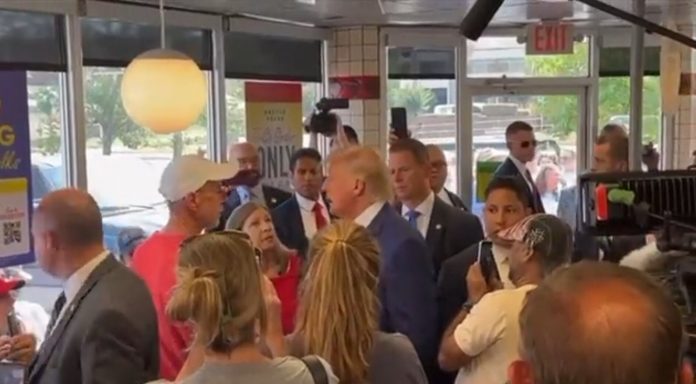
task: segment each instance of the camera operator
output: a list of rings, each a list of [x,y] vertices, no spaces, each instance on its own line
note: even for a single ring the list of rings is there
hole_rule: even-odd
[[[580,228],[576,228],[575,247],[572,261],[578,261],[584,259],[613,262],[617,263],[625,256],[632,251],[643,247],[646,243],[644,236],[593,236],[585,232]],[[628,172],[628,136],[622,126],[611,124],[605,127],[595,143],[592,172],[598,173],[621,172]]]

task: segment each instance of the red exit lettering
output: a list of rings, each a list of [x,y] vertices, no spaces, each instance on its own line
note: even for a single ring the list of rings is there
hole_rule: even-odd
[[[571,27],[567,24],[544,24],[540,25],[536,25],[530,28],[531,32],[530,41],[528,41],[528,54],[551,53],[567,53],[572,52],[572,32]]]

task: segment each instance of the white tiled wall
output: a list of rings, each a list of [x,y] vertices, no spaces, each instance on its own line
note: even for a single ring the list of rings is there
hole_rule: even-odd
[[[378,27],[359,27],[339,28],[335,30],[332,42],[330,42],[328,51],[329,57],[329,77],[336,76],[379,76],[379,36]],[[344,123],[352,126],[357,132],[363,144],[369,146],[379,147],[384,139],[380,118],[380,100],[351,100],[349,110],[339,112]]]

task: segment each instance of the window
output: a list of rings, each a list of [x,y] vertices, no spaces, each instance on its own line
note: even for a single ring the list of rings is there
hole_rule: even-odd
[[[54,71],[64,71],[68,67],[65,53],[65,39],[62,16],[37,13],[9,11],[0,10],[0,54],[0,68],[6,69]]]
[[[458,124],[456,109],[457,96],[455,74],[455,48],[403,47],[390,47],[388,53],[388,71],[387,95],[390,108],[399,107],[406,108],[408,126],[412,136],[425,144],[436,144],[444,151],[447,167],[447,176],[444,187],[449,190],[456,193],[458,190],[456,161],[457,157],[456,132]]]
[[[630,77],[602,77],[599,81],[599,130],[608,123],[617,123],[623,125],[630,131]],[[660,80],[659,76],[643,76],[643,107],[642,138],[643,144],[653,143],[659,149],[661,137],[661,101]]]
[[[207,109],[195,124],[182,133],[159,135],[137,125],[127,116],[121,102],[120,88],[124,68],[84,67],[84,78],[86,129],[86,151],[88,190],[94,197],[102,210],[107,248],[118,254],[118,235],[124,229],[137,226],[149,234],[166,224],[168,213],[162,197],[158,192],[159,182],[163,169],[172,158],[186,154],[197,153],[207,157],[208,129]]]
[[[567,55],[542,55],[526,56],[526,42],[519,43],[517,37],[483,37],[476,41],[467,41],[467,76],[472,77],[551,77],[574,76],[589,76],[589,45],[587,40],[574,43],[574,53]]]
[[[32,190],[35,207],[46,194],[56,189],[65,187],[65,183],[61,142],[63,134],[63,96],[61,88],[61,79],[65,74],[58,72],[49,72],[27,71],[27,78],[32,171]],[[39,304],[49,311],[53,306],[54,300],[62,290],[60,283],[43,272],[36,263],[32,263],[23,267],[26,272],[32,275],[32,279],[20,292],[21,298]]]

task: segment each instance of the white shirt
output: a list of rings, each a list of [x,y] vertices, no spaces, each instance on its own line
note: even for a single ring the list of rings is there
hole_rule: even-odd
[[[420,213],[416,220],[418,232],[423,236],[424,240],[427,235],[428,228],[430,221],[435,200],[435,196],[433,192],[430,192],[428,196],[425,200],[418,205],[418,206],[413,210]],[[402,203],[402,210],[401,215],[408,221],[408,213],[412,210]]]
[[[437,196],[443,201],[447,204],[451,206],[454,206],[454,204],[450,198],[449,194],[445,188],[444,187],[438,192]]]
[[[317,231],[317,225],[314,210],[316,203],[320,204],[322,208],[321,213],[324,218],[327,225],[330,221],[326,205],[321,197],[316,201],[303,197],[299,193],[295,193],[296,198],[299,206],[304,229],[305,236],[309,239],[313,238]]]
[[[463,322],[458,325],[454,333],[454,339],[459,348],[468,356],[474,357],[470,364],[459,371],[455,384],[488,384],[505,383],[507,379],[507,368],[511,363],[519,358],[519,345],[520,333],[518,321],[523,304],[528,292],[536,287],[535,285],[525,285],[519,288],[499,290],[486,294],[472,309]]]
[[[508,255],[510,250],[494,243],[491,249],[501,281],[505,289],[514,289],[515,286],[510,279],[509,274],[509,262]]]
[[[66,300],[56,321],[53,329],[55,329],[68,309],[72,310],[73,301],[80,290],[89,277],[96,268],[100,264],[105,260],[110,253],[110,252],[106,250],[101,253],[85,264],[71,275],[63,284],[64,292]]]
[[[385,203],[384,201],[379,201],[374,203],[363,211],[360,215],[354,219],[355,223],[364,227],[368,227],[374,219],[379,213]]]
[[[514,156],[510,155],[509,157],[520,173],[528,186],[533,193],[534,189],[534,188],[530,181],[530,180],[527,179],[526,174],[529,171],[525,164],[515,158]]]

